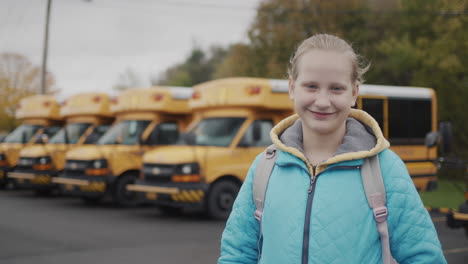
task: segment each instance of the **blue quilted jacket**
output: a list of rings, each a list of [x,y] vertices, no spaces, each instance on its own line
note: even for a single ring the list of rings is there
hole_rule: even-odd
[[[258,157],[254,162],[239,193],[223,234],[221,244],[221,255],[218,263],[261,263],[265,264],[310,263],[381,263],[381,244],[372,211],[367,202],[360,174],[360,167],[365,157],[378,154],[387,197],[388,225],[392,255],[398,263],[446,263],[435,228],[427,211],[424,207],[402,160],[388,148],[389,144],[384,138],[375,120],[363,111],[353,109],[347,122],[347,131],[344,139],[335,156],[312,168],[302,151],[302,127],[297,115],[289,117],[278,124],[271,132],[272,140],[279,148],[275,165],[271,175],[266,195],[262,221],[263,239],[259,244],[259,224],[254,216],[255,206],[253,201],[252,184]]]

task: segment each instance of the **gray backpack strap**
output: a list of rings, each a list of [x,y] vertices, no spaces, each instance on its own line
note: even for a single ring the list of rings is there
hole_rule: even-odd
[[[273,143],[263,152],[257,164],[254,176],[253,185],[253,196],[254,202],[256,207],[255,216],[257,220],[261,221],[261,217],[263,212],[264,202],[266,192],[270,175],[273,169],[275,163],[276,157],[276,152],[278,149]]]
[[[253,183],[253,198],[256,208],[254,215],[259,222],[260,231],[257,245],[258,247],[258,260],[261,256],[262,232],[262,217],[264,205],[265,196],[268,185],[269,179],[274,166],[275,162],[277,156],[276,153],[278,149],[273,143],[263,152],[257,164],[254,176]]]
[[[373,210],[375,220],[380,237],[382,249],[382,264],[392,264],[397,263],[393,258],[391,254],[387,221],[387,217],[388,213],[386,205],[386,193],[381,172],[378,156],[376,155],[365,159],[361,169],[361,175],[369,207]]]

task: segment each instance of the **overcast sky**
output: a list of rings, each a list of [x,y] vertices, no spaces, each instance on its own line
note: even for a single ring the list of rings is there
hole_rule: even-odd
[[[85,91],[101,91],[110,92],[120,75],[129,68],[137,73],[143,85],[149,85],[150,75],[157,75],[170,66],[185,59],[195,43],[205,49],[212,45],[224,45],[247,41],[247,31],[255,16],[259,0],[83,0],[53,0],[51,13],[48,68],[56,77],[57,87],[61,89],[61,97]],[[47,0],[0,0],[0,52],[12,52],[24,54],[36,65],[41,65],[46,8]]]

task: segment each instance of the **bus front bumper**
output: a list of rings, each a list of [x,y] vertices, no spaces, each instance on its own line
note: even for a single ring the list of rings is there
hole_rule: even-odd
[[[32,172],[28,172],[14,171],[8,173],[8,178],[12,180],[14,184],[17,188],[23,189],[44,190],[57,188],[56,184],[51,181],[54,177],[54,173],[50,171]]]
[[[196,207],[203,206],[204,202],[204,199],[209,188],[209,185],[205,183],[166,183],[157,185],[144,182],[145,181],[137,181],[135,184],[127,185],[127,190],[135,192],[139,194],[143,200],[152,204],[176,207]]]
[[[72,177],[68,177],[65,175],[61,175],[53,179],[54,183],[59,185],[62,193],[66,195],[88,197],[99,197],[104,195],[108,189],[107,186],[109,183],[109,176],[92,176]]]

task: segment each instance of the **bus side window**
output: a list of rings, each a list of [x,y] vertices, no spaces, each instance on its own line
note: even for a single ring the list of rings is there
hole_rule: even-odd
[[[173,122],[170,122],[166,123],[161,123],[156,126],[146,141],[148,145],[170,145],[174,144],[178,141],[179,135],[179,131],[177,123]]]
[[[384,131],[384,108],[383,110],[384,104],[383,99],[367,98],[362,98],[362,110],[363,110],[372,116],[377,122],[378,123],[381,130]]]
[[[273,123],[272,120],[255,120],[247,129],[240,142],[239,147],[267,146],[272,144],[270,136],[270,132],[273,127]]]
[[[389,99],[389,139],[391,144],[400,145],[424,144],[425,137],[428,132],[431,132],[432,123],[431,119],[432,115],[431,100],[401,99]]]

